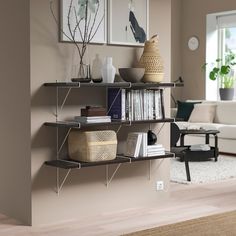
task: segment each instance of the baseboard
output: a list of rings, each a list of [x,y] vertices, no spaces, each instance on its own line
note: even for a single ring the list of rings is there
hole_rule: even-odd
[[[229,153],[223,152],[219,152],[219,154],[223,155],[232,156],[236,157],[236,154],[234,153]]]

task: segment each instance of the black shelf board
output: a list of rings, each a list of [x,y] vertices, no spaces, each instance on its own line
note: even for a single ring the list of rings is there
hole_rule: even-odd
[[[46,161],[45,164],[45,165],[57,168],[68,169],[74,169],[90,167],[101,166],[115,164],[128,163],[132,163],[142,161],[153,160],[169,158],[173,158],[174,156],[175,155],[169,152],[166,152],[165,155],[156,156],[150,157],[145,157],[133,158],[127,157],[120,155],[117,156],[116,159],[107,161],[91,162],[81,162],[68,159],[64,160],[61,159],[59,160]]]
[[[108,126],[117,125],[126,125],[137,124],[141,124],[160,123],[169,123],[174,122],[174,119],[172,118],[164,118],[166,119],[152,120],[148,120],[130,121],[117,121],[98,123],[83,123],[66,121],[50,122],[45,122],[44,125],[46,126],[62,128],[85,128],[99,126],[105,126],[110,125]]]
[[[137,83],[122,82],[110,83],[91,83],[71,82],[52,82],[50,83],[44,83],[44,86],[49,87],[68,88],[83,88],[81,87],[88,88],[96,88],[100,87],[107,88],[116,88],[114,87],[123,88],[140,88],[154,88],[152,89],[163,87],[181,87],[185,85],[182,83],[177,83],[171,82],[167,83],[163,82],[157,83],[141,83],[143,82]]]

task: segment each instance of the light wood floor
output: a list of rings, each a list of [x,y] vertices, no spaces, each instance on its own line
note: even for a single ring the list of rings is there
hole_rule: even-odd
[[[100,216],[83,222],[81,221],[66,222],[60,224],[41,227],[32,227],[22,226],[15,221],[0,214],[0,236],[36,236],[40,235],[53,236],[91,236],[95,235],[110,236],[120,235],[144,229],[178,222],[199,217],[234,210],[236,210],[236,179],[234,179],[214,184],[196,185],[191,185],[171,184],[171,198],[167,201],[163,203],[161,207],[145,209],[144,208],[136,209],[131,209],[113,214]]]

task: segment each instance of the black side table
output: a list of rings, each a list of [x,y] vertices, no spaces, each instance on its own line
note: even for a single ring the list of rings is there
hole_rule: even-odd
[[[184,146],[184,139],[186,135],[195,134],[201,134],[205,135],[205,144],[209,144],[210,135],[213,135],[214,137],[215,142],[213,147],[211,147],[211,150],[207,151],[195,151],[187,150],[187,153],[186,153],[189,160],[191,160],[191,157],[201,156],[202,158],[207,159],[211,158],[215,158],[215,162],[216,160],[217,162],[219,153],[218,146],[218,138],[217,134],[220,132],[217,130],[206,130],[202,129],[198,130],[193,130],[181,129],[180,132],[180,146]]]

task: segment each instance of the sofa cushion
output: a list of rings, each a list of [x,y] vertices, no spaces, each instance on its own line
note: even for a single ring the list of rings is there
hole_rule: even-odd
[[[215,123],[219,123],[232,125],[236,124],[236,102],[234,101],[219,101],[218,103],[217,101],[216,113],[214,121]]]
[[[188,121],[191,122],[195,122],[212,123],[214,119],[215,115],[216,105],[214,104],[195,104],[192,112]]]
[[[228,139],[236,139],[236,125],[223,125],[225,126],[221,126],[219,129],[220,132],[218,136],[221,138]]]
[[[195,104],[200,103],[198,102],[185,102],[177,101],[178,105],[178,109],[177,111],[176,118],[179,118],[185,120],[183,121],[187,121],[189,119],[189,115],[190,116]]]

